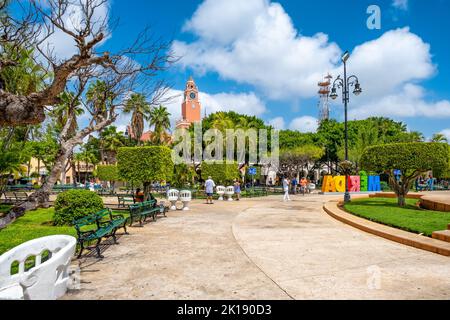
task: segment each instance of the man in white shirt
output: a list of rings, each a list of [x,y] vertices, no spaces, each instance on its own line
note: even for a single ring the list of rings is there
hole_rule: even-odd
[[[291,201],[289,194],[289,180],[285,177],[283,180],[284,199],[284,202]]]
[[[213,199],[214,189],[216,186],[210,175],[205,183],[205,190],[207,198],[207,204],[213,204]]]

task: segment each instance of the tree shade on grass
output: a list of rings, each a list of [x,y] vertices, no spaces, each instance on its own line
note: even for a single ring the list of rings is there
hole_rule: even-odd
[[[447,226],[450,222],[450,213],[424,210],[416,206],[417,199],[406,199],[406,207],[398,207],[396,199],[378,198],[372,198],[370,199],[359,199],[345,205],[345,209],[349,212],[357,216],[379,223],[414,233],[423,234],[430,237],[433,232],[447,229]]]

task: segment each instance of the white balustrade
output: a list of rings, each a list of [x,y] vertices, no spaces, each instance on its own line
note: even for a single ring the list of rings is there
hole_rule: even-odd
[[[168,201],[171,202],[171,208],[169,208],[173,211],[177,210],[176,204],[179,199],[180,192],[179,191],[175,189],[172,189],[168,191],[167,194]]]
[[[183,204],[183,211],[189,211],[189,204],[192,200],[192,195],[191,191],[186,190],[184,190],[179,193],[180,200]]]
[[[216,192],[219,196],[219,201],[223,201],[224,200],[223,196],[225,195],[226,189],[224,186],[219,186],[217,187],[216,188]]]
[[[13,300],[55,300],[63,296],[67,291],[70,279],[68,270],[76,248],[76,238],[69,236],[57,235],[36,239],[25,243],[3,254],[0,258],[0,300],[4,299]],[[26,271],[26,261],[33,257],[36,264],[30,269]],[[11,274],[12,266],[18,264],[18,273]],[[48,260],[42,263],[44,254],[48,254]]]
[[[233,201],[233,196],[235,192],[234,191],[234,187],[232,186],[230,186],[226,188],[226,190],[225,194],[227,195],[228,199],[228,201]]]

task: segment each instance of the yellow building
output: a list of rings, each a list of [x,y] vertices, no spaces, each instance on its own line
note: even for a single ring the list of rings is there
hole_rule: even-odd
[[[72,184],[75,182],[79,182],[83,183],[93,178],[93,173],[96,167],[92,164],[87,164],[84,162],[79,162],[75,161],[72,166],[71,161],[67,161],[65,168],[65,172],[61,173],[61,175],[58,182],[61,184]],[[49,173],[46,168],[45,164],[33,157],[30,162],[26,166],[26,172],[23,173],[23,176],[34,177],[32,183],[41,183],[40,178],[47,176]]]

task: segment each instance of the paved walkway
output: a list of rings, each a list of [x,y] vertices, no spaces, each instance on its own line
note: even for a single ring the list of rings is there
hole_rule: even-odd
[[[141,228],[131,228],[131,235],[122,237],[118,246],[109,247],[102,262],[88,257],[81,261],[81,290],[69,293],[65,299],[450,299],[450,259],[445,257],[412,248],[370,235],[338,222],[322,211],[322,204],[333,197],[313,195],[305,197],[297,196],[292,202],[285,204],[277,197],[229,203],[224,202],[209,206],[196,201],[192,206],[193,211],[172,213],[166,218]]]

